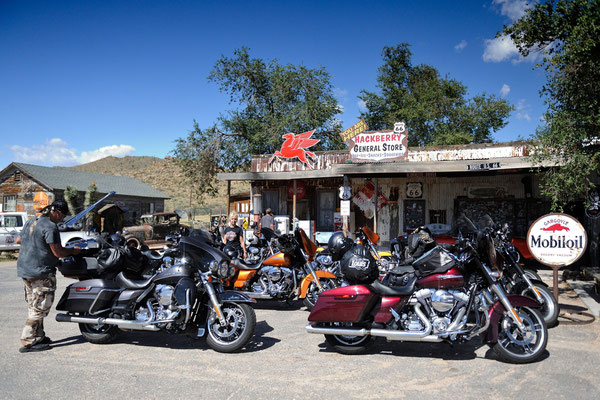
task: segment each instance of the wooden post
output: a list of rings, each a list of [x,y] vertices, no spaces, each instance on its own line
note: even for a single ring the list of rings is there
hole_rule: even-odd
[[[377,232],[377,220],[378,192],[378,178],[375,178],[375,182],[374,199],[374,228],[373,230],[376,234]]]
[[[230,197],[231,181],[229,180],[227,180],[227,218],[229,217],[230,213]]]
[[[349,227],[349,216],[344,215],[343,218],[343,228],[344,236],[349,237],[349,231],[348,233]],[[347,175],[344,175],[343,180],[343,185],[344,187],[349,186],[349,180]]]
[[[293,180],[293,216],[292,225],[295,230],[296,213],[296,209],[297,193],[297,184],[296,180]]]

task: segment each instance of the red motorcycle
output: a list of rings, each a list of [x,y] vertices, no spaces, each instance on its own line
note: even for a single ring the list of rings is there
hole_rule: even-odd
[[[548,337],[547,327],[539,311],[540,304],[534,299],[520,295],[510,295],[506,293],[500,281],[503,269],[501,255],[496,252],[492,238],[493,230],[483,229],[471,240],[461,239],[457,242],[455,255],[438,246],[424,254],[411,265],[394,267],[380,283],[377,279],[369,284],[360,284],[332,289],[321,293],[308,319],[307,332],[325,335],[326,342],[342,354],[358,354],[366,352],[374,337],[384,337],[389,340],[420,342],[440,342],[461,343],[482,335],[485,343],[489,344],[504,361],[515,363],[526,363],[538,360],[545,350]],[[341,269],[364,268],[369,263],[343,256]],[[336,246],[330,243],[330,251],[336,252],[337,246],[346,252],[350,251],[346,245]],[[345,260],[353,265],[344,265]]]

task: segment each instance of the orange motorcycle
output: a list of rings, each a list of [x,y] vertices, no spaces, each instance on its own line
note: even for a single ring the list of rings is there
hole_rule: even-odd
[[[276,239],[279,251],[259,262],[252,264],[240,259],[234,259],[231,263],[236,269],[235,275],[229,282],[230,287],[243,293],[254,299],[271,299],[287,301],[297,298],[302,299],[308,310],[312,309],[320,293],[339,286],[337,276],[330,272],[316,269],[314,258],[317,250],[317,245],[309,239],[304,230],[297,228],[293,234],[280,235]]]

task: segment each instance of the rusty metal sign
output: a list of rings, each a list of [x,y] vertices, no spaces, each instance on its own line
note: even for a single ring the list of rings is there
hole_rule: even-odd
[[[353,161],[361,162],[384,161],[396,161],[406,159],[408,153],[407,140],[407,134],[406,130],[402,133],[396,133],[393,131],[377,131],[359,134],[350,141],[350,156]]]
[[[548,266],[564,266],[571,265],[583,255],[587,246],[587,235],[585,230],[578,220],[567,214],[551,213],[538,218],[530,227],[527,236],[527,245],[533,256],[541,263]]]
[[[352,126],[345,130],[339,133],[343,141],[346,142],[352,139],[362,132],[366,131],[369,128],[363,118],[361,120]]]

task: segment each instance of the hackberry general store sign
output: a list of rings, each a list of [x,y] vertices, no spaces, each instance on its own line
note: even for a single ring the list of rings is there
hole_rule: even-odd
[[[545,215],[536,220],[530,227],[527,236],[527,244],[534,258],[543,264],[553,267],[571,265],[583,255],[587,246],[587,235],[582,225],[574,218],[566,214],[553,213]]]
[[[407,141],[407,131],[403,123],[397,123],[392,131],[384,131],[364,132],[356,136],[350,140],[350,154],[352,161],[360,162],[379,161],[393,161],[402,160],[406,158],[408,152]]]

